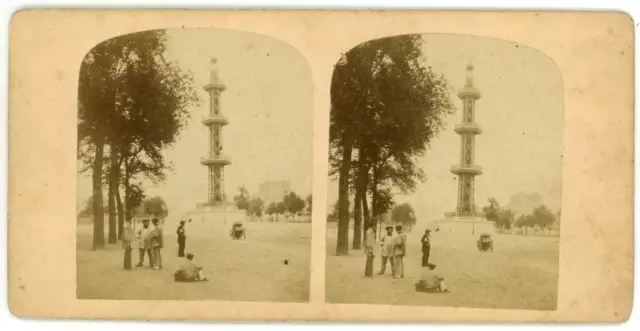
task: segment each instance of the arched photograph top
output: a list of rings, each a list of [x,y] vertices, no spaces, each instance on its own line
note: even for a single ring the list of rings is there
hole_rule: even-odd
[[[555,310],[557,306],[560,232],[563,116],[563,77],[554,62],[542,52],[520,44],[491,38],[446,34],[410,34],[366,41],[348,50],[337,60],[331,81],[329,175],[326,262],[326,300],[331,303],[355,303],[544,310]]]
[[[77,291],[77,298],[84,299],[264,301],[269,302],[306,302],[309,298],[312,180],[313,84],[310,69],[304,57],[290,45],[270,37],[238,31],[215,29],[175,29],[145,31],[119,36],[102,42],[89,51],[80,66],[78,100]]]

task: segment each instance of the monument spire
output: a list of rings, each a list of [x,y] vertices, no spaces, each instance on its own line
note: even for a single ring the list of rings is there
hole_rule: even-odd
[[[474,86],[473,79],[473,74],[474,66],[470,63],[469,63],[466,68],[467,72],[466,82],[465,87],[472,87]]]
[[[219,76],[218,69],[218,64],[217,58],[214,57],[210,59],[210,74],[209,85],[219,86],[223,87],[223,91],[224,89],[224,84],[220,78]]]

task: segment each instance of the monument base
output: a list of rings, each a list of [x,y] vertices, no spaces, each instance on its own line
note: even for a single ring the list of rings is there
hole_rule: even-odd
[[[246,212],[243,210],[239,210],[235,205],[229,204],[224,204],[212,205],[205,203],[198,203],[194,209],[187,212],[187,217],[191,219],[195,222],[208,222],[231,223],[239,221],[243,222],[246,221]]]
[[[491,234],[495,233],[495,227],[493,222],[487,221],[482,214],[471,214],[463,215],[456,213],[446,213],[444,219],[437,221],[437,226],[440,233],[447,234],[472,235],[479,235],[483,233],[487,233]]]

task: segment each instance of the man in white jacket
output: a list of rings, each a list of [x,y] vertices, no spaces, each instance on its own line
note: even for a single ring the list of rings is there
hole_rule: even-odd
[[[142,267],[144,262],[145,254],[146,253],[149,260],[150,266],[153,266],[153,261],[152,256],[150,234],[152,229],[149,228],[149,220],[144,218],[143,223],[143,227],[137,231],[138,246],[139,252],[139,261],[136,267]]]
[[[384,274],[386,270],[387,260],[391,265],[391,269],[393,274],[394,266],[394,242],[395,236],[393,230],[393,226],[386,226],[386,233],[381,236],[380,243],[381,247],[382,245],[381,254],[381,269],[378,274]]]

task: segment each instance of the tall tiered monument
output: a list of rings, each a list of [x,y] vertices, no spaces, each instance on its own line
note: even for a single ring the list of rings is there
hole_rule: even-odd
[[[458,92],[458,97],[462,100],[463,106],[462,122],[456,125],[454,130],[460,137],[460,156],[459,163],[451,167],[451,172],[456,175],[458,180],[457,203],[455,212],[445,213],[445,219],[439,222],[439,228],[446,233],[466,233],[475,234],[481,232],[491,232],[494,224],[486,221],[483,214],[477,211],[474,199],[475,183],[475,177],[482,174],[482,168],[475,164],[475,137],[482,133],[481,127],[475,122],[476,101],[481,98],[481,92],[474,86],[473,75],[473,65],[469,64],[467,68],[467,74],[465,86]]]
[[[226,90],[226,86],[219,77],[217,67],[217,60],[212,57],[211,62],[210,80],[208,84],[203,87],[209,93],[209,112],[208,116],[204,118],[202,122],[209,130],[209,146],[207,155],[200,160],[202,164],[208,167],[208,197],[205,205],[210,207],[223,205],[225,201],[224,188],[224,167],[231,163],[230,159],[224,156],[222,144],[222,128],[229,123],[228,119],[222,114],[220,107],[220,97],[222,92]]]
[[[196,209],[189,212],[190,217],[199,218],[204,221],[206,219],[227,221],[227,217],[235,218],[233,211],[238,212],[237,208],[232,204],[227,201],[224,188],[224,168],[232,163],[230,158],[226,156],[223,151],[223,141],[222,131],[223,127],[229,124],[228,118],[222,114],[221,103],[221,95],[227,88],[219,76],[216,57],[210,60],[210,74],[208,83],[204,86],[204,90],[208,93],[208,100],[209,108],[207,114],[202,120],[202,124],[206,126],[209,132],[208,143],[208,149],[206,155],[201,158],[200,163],[207,167],[208,180],[207,191],[207,201],[202,203],[197,203]]]
[[[475,103],[482,95],[474,85],[473,80],[473,65],[467,66],[467,76],[465,86],[459,91],[458,96],[463,101],[463,115],[462,122],[456,125],[454,131],[461,137],[460,148],[460,159],[458,164],[452,167],[451,172],[458,176],[458,186],[457,205],[456,210],[452,216],[472,216],[475,214],[474,205],[474,196],[475,176],[482,174],[482,168],[475,164],[475,137],[482,132],[481,128],[475,121]]]

